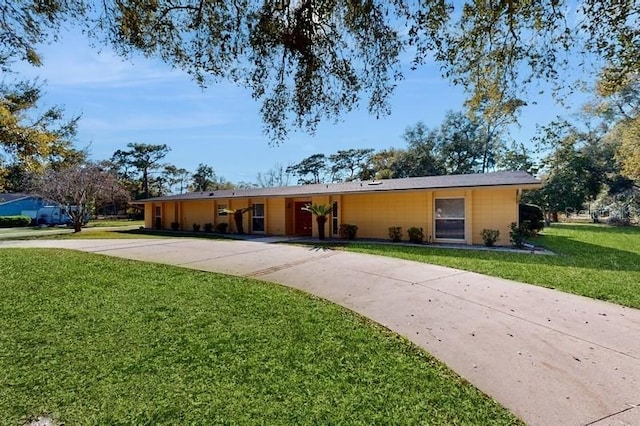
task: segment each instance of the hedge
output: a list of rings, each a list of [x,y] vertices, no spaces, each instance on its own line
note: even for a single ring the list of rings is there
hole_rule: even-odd
[[[544,218],[542,209],[539,206],[531,204],[519,204],[519,218],[520,222],[528,221],[528,227],[531,232],[537,232],[541,231],[544,227]]]
[[[0,216],[0,228],[21,227],[26,227],[31,225],[32,220],[29,216],[19,215],[15,215],[13,216]]]

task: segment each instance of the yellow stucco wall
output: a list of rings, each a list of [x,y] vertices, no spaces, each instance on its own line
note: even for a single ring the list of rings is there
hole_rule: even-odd
[[[201,228],[199,229],[203,230],[206,223],[214,223],[215,219],[214,200],[196,200],[194,201],[185,201],[182,203],[180,223],[181,223],[181,229],[186,230],[192,230],[194,224],[199,224]]]
[[[472,196],[473,204],[472,229],[472,238],[474,244],[483,244],[481,233],[483,229],[496,229],[500,231],[500,235],[496,245],[510,245],[509,237],[510,223],[518,221],[518,212],[517,193],[516,189],[487,189],[485,190],[474,190]]]
[[[265,200],[265,226],[266,234],[277,235],[284,235],[287,233],[287,229],[285,220],[286,214],[286,205],[285,198],[272,198]]]
[[[146,203],[144,206],[144,224],[145,228],[149,228],[149,229],[153,228],[154,214],[154,204],[152,203]]]
[[[388,228],[394,226],[402,226],[404,235],[403,239],[407,240],[406,230],[411,227],[422,227],[426,238],[430,229],[427,191],[421,192],[406,192],[388,193],[343,195],[340,211],[340,223],[345,224],[350,224],[358,226],[357,237],[366,238],[388,238]]]
[[[238,209],[248,207],[255,203],[265,203],[265,233],[269,235],[292,235],[294,231],[294,221],[293,206],[296,201],[310,201],[316,204],[329,204],[338,201],[339,223],[358,225],[357,238],[388,238],[388,227],[399,226],[403,228],[403,240],[408,240],[407,229],[411,227],[423,227],[426,242],[434,236],[434,201],[439,198],[465,198],[465,235],[467,244],[482,244],[481,230],[486,229],[497,229],[501,232],[497,245],[509,245],[509,224],[518,220],[517,190],[513,188],[489,188],[485,189],[430,191],[409,191],[390,193],[348,194],[305,198],[287,198],[281,197],[178,201],[149,203],[145,205],[145,227],[154,228],[156,206],[162,206],[162,225],[164,229],[170,229],[171,223],[177,220],[181,225],[181,229],[191,230],[194,222],[200,224],[202,230],[205,223],[217,224],[223,222],[229,223],[228,232],[236,232],[233,215],[219,216],[218,209],[223,205],[230,209]],[[251,232],[251,212],[247,212],[243,217],[244,229],[247,233]],[[331,215],[328,215],[324,234],[331,237]],[[313,237],[318,235],[317,222],[313,220]]]

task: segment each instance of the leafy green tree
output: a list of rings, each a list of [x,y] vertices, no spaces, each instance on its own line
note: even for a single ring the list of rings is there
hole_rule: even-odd
[[[327,169],[327,157],[323,154],[315,154],[304,159],[300,162],[287,167],[286,172],[299,177],[298,184],[301,185],[322,183],[325,177],[325,173]]]
[[[443,169],[435,151],[438,140],[437,131],[428,129],[423,122],[419,122],[413,127],[408,127],[403,134],[403,138],[407,144],[406,150],[396,152],[396,157],[391,167],[392,177],[397,178],[438,175],[443,174]]]
[[[616,154],[616,158],[621,165],[621,171],[624,176],[640,185],[640,114],[632,119],[626,120],[619,124],[618,130],[620,139],[620,143]]]
[[[166,156],[170,152],[170,148],[165,144],[156,144],[130,143],[126,145],[130,150],[117,150],[113,155],[111,160],[115,166],[123,167],[121,172],[123,176],[132,177],[134,172],[137,184],[137,188],[135,192],[135,198],[141,197],[148,198],[151,196],[150,185],[152,179],[151,175],[160,171],[165,165],[161,162]]]
[[[507,148],[503,138],[508,126],[516,122],[516,114],[520,108],[527,104],[519,99],[514,98],[503,102],[493,103],[486,101],[480,103],[474,112],[472,119],[480,126],[482,146],[481,144],[482,158],[481,174],[487,172],[492,168],[496,166],[498,158]]]
[[[199,192],[203,192],[212,190],[227,189],[231,189],[235,187],[234,184],[228,181],[223,177],[218,177],[212,167],[206,164],[200,163],[195,171],[192,175],[192,180],[190,188],[192,191]]]
[[[203,192],[213,188],[216,176],[214,171],[212,167],[206,164],[200,163],[195,171],[192,176],[192,187],[193,191],[198,192]]]
[[[530,172],[535,174],[538,170],[533,170],[535,165],[534,160],[533,153],[528,150],[524,144],[512,142],[511,146],[500,153],[497,160],[497,165],[499,169],[505,170]]]
[[[188,186],[189,179],[191,178],[191,174],[188,170],[183,168],[179,168],[171,164],[167,164],[169,165],[165,165],[162,175],[167,182],[169,190],[169,192],[181,194],[187,190]]]
[[[339,150],[328,158],[331,164],[330,171],[332,177],[332,181],[343,181],[366,180],[369,174],[367,167],[371,156],[374,150],[369,148],[364,149],[355,149]]]
[[[478,121],[469,118],[466,114],[459,112],[448,112],[436,136],[437,143],[436,147],[438,159],[446,174],[464,174],[482,172],[484,165],[488,164],[495,155],[494,150],[486,147],[483,132]],[[482,164],[484,158],[486,163]]]
[[[46,168],[60,168],[83,161],[87,153],[74,148],[73,143],[79,118],[65,119],[63,108],[53,107],[40,111],[39,101],[42,95],[42,86],[31,82],[20,82],[14,85],[0,84],[0,156],[5,159],[0,165],[3,169],[0,175],[4,176],[0,184],[6,191],[21,191],[28,190],[28,182],[32,177],[36,178],[42,174]]]
[[[630,180],[640,183],[640,73],[627,76],[624,80],[614,84],[604,78],[599,81],[596,92],[598,96],[598,101],[592,109],[592,113],[603,118],[605,122],[614,124],[608,133],[607,137],[616,147],[615,157],[621,167],[621,173]]]
[[[389,179],[397,177],[395,173],[399,168],[397,164],[403,157],[406,151],[401,149],[391,148],[385,149],[376,152],[371,156],[369,165],[367,167],[367,178],[385,179]]]
[[[494,163],[502,144],[501,140],[497,138],[497,133],[487,134],[488,125],[483,126],[481,119],[472,118],[461,112],[448,112],[442,124],[437,129],[429,129],[421,122],[407,129],[403,137],[407,143],[407,149],[398,156],[393,168],[393,177],[428,176],[446,174],[461,174],[487,171]]]
[[[12,60],[26,60],[37,65],[40,61],[36,47],[56,34],[61,25],[80,25],[97,40],[112,45],[123,57],[139,53],[160,58],[173,66],[186,70],[203,86],[224,78],[249,88],[254,98],[260,100],[267,133],[276,141],[283,140],[292,125],[313,132],[320,120],[335,117],[366,102],[369,111],[378,116],[389,112],[387,101],[396,81],[402,77],[400,60],[408,49],[415,53],[414,66],[435,59],[446,77],[469,92],[468,106],[472,110],[482,110],[488,105],[504,106],[516,103],[533,81],[551,81],[558,91],[568,85],[579,61],[588,78],[599,70],[608,84],[614,87],[640,69],[640,18],[635,1],[616,1],[586,0],[576,3],[565,0],[518,1],[428,1],[420,2],[371,0],[362,2],[329,0],[212,2],[178,2],[167,0],[134,0],[91,2],[84,0],[26,0],[19,2],[4,1],[0,7],[0,56],[5,67]]]
[[[558,212],[576,211],[582,208],[584,203],[595,199],[608,183],[609,175],[614,171],[613,150],[604,143],[600,132],[592,130],[581,131],[574,125],[565,121],[559,121],[552,123],[544,128],[542,139],[546,145],[552,147],[551,151],[542,162],[544,167],[542,174],[543,187],[539,190],[529,192],[525,200],[541,206],[545,212],[548,223],[553,215],[554,221]]]

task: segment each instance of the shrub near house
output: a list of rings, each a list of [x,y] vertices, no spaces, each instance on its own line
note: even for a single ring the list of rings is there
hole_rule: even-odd
[[[22,227],[26,227],[31,225],[32,219],[28,216],[17,215],[15,216],[0,216],[0,228]]]

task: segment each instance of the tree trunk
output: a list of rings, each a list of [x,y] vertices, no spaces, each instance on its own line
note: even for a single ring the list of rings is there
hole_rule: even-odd
[[[76,233],[81,232],[82,228],[82,219],[78,220],[77,219],[73,221],[74,229],[74,233]]]
[[[142,182],[142,188],[144,196],[144,198],[149,198],[150,193],[149,192],[148,173],[147,167],[146,169],[145,167],[143,171]]]
[[[325,238],[325,224],[327,220],[326,216],[317,216],[316,218],[318,226],[318,235],[320,240],[324,240]]]
[[[234,214],[234,221],[236,225],[238,235],[239,234],[244,234],[243,223],[243,213],[241,210],[237,210]]]

